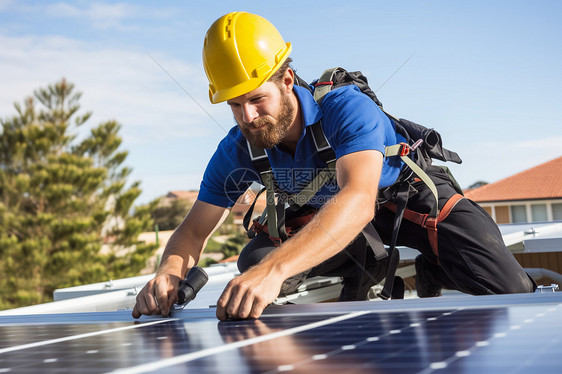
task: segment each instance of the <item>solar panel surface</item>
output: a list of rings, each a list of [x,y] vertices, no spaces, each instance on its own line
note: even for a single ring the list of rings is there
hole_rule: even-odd
[[[361,302],[271,306],[259,320],[218,322],[212,308],[177,311],[171,318],[144,317],[135,322],[128,312],[86,313],[0,317],[0,373],[139,373],[150,372],[183,373],[273,373],[282,372],[305,373],[499,373],[560,373],[562,366],[562,293],[488,296],[455,296],[432,299],[393,300],[381,302]]]

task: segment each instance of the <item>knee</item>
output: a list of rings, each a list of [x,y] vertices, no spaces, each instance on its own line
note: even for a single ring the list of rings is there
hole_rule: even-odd
[[[247,250],[248,246],[245,246],[239,255],[237,262],[237,266],[240,273],[243,273],[249,269],[249,268],[257,263],[250,251]]]
[[[246,271],[251,267],[259,263],[265,256],[276,248],[270,240],[268,235],[264,234],[259,234],[254,238],[244,247],[239,256],[237,262],[237,266],[240,272],[242,273]]]
[[[531,293],[535,291],[536,287],[536,283],[528,276],[526,272],[522,271],[511,277],[506,277],[505,279],[510,279],[510,282],[503,282],[497,285],[497,290],[493,290],[498,294],[526,293]]]

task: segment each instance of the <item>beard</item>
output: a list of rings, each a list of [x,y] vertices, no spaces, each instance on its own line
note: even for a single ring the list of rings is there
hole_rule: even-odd
[[[280,111],[276,118],[258,118],[250,123],[237,123],[240,129],[245,138],[249,141],[251,145],[260,148],[268,149],[280,144],[289,128],[292,123],[295,109],[291,104],[289,97],[289,95],[283,95],[281,99]]]

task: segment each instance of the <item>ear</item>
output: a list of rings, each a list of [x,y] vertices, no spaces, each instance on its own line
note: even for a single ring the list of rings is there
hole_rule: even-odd
[[[283,77],[282,82],[282,86],[284,91],[288,94],[292,92],[295,78],[294,75],[294,71],[290,68],[288,68]]]

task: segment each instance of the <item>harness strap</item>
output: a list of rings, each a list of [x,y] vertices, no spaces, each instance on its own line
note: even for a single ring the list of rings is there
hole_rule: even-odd
[[[260,190],[256,195],[253,202],[243,218],[243,226],[246,231],[248,234],[249,238],[254,238],[256,233],[255,230],[250,230],[250,222],[252,218],[253,212],[260,195],[266,190],[265,187],[261,189]],[[265,220],[266,215],[263,213],[267,213],[265,212],[264,211],[258,220],[258,222],[263,225],[263,221],[260,220],[264,219]]]
[[[390,259],[385,282],[383,289],[378,296],[384,300],[391,299],[394,282],[395,274],[399,261],[399,251],[395,248],[402,220],[405,212],[408,199],[410,185],[407,183],[401,183],[398,190],[396,199],[397,203],[394,205],[396,209],[394,218],[393,227],[389,250],[390,255]]]
[[[265,149],[253,146],[249,141],[246,141],[247,146],[249,154],[251,160],[253,165],[259,173],[265,172],[271,168],[267,153]]]
[[[372,250],[377,261],[385,258],[389,255],[383,244],[381,239],[372,222],[370,222],[363,228],[362,233]]]
[[[297,209],[308,203],[313,196],[329,181],[335,177],[335,172],[336,156],[322,129],[320,121],[307,127],[307,130],[311,132],[315,147],[320,159],[326,163],[327,167],[319,171],[315,177],[299,192],[291,196],[285,193],[279,193],[276,202],[275,181],[266,151],[264,149],[255,147],[247,141],[247,145],[250,157],[254,166],[260,174],[261,179],[266,191],[266,198],[267,206],[265,211],[262,215],[259,222],[262,226],[267,217],[267,224],[270,235],[279,244],[289,238],[285,229],[285,202]],[[248,223],[245,227],[249,226],[249,218]]]
[[[270,234],[275,237],[280,238],[279,234],[277,222],[277,215],[275,197],[273,175],[272,170],[266,172],[260,173],[262,181],[265,185],[266,191],[266,200],[267,204],[266,208],[267,214],[267,223]]]
[[[335,177],[335,160],[327,164],[329,165],[325,168],[320,170],[314,178],[300,191],[289,198],[288,201],[290,205],[301,207],[308,203],[313,196],[329,181]]]
[[[385,157],[398,156],[403,160],[406,164],[428,187],[432,193],[435,200],[435,204],[432,208],[429,214],[433,217],[437,217],[438,213],[438,193],[436,187],[434,183],[424,170],[420,167],[411,159],[407,156],[412,148],[410,148],[408,144],[402,143],[394,145],[385,147]]]
[[[342,68],[331,68],[324,71],[320,77],[315,85],[313,96],[316,102],[320,104],[326,94],[332,90],[333,82],[333,77],[336,71]]]
[[[438,248],[437,224],[447,218],[452,210],[460,200],[465,197],[459,194],[455,194],[449,198],[436,218],[432,217],[428,214],[418,213],[409,209],[405,209],[402,216],[409,221],[418,225],[427,230],[428,234],[428,237],[432,250],[436,257],[439,257]],[[396,213],[398,208],[393,202],[386,202],[383,206]]]
[[[278,235],[272,237],[279,238],[279,244],[284,241],[288,239],[287,232],[285,226],[285,204],[287,200],[287,195],[282,193],[278,195],[278,199],[277,204],[275,207],[276,215],[276,222],[270,221],[268,219],[268,223],[274,224],[277,228]]]
[[[320,121],[307,127],[307,131],[310,131],[318,155],[321,160],[327,164],[327,167],[320,170],[312,180],[302,189],[297,193],[289,198],[289,204],[299,207],[304,206],[325,184],[336,176],[335,168],[336,162],[336,156],[331,146],[322,129]]]
[[[289,237],[293,236],[301,228],[312,220],[316,212],[292,218],[287,221],[285,225],[286,234]],[[252,228],[256,233],[263,232],[270,235],[269,236],[274,243],[277,247],[279,244],[279,240],[280,238],[272,236],[267,225],[262,225],[256,220],[253,224]]]

